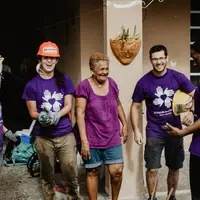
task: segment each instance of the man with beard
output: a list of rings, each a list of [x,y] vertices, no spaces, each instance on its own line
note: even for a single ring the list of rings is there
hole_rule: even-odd
[[[133,101],[131,107],[131,120],[134,133],[134,140],[139,145],[143,143],[143,137],[139,127],[139,111],[142,101],[145,101],[147,110],[146,142],[144,156],[147,170],[146,177],[147,185],[150,199],[156,200],[155,194],[157,182],[158,169],[161,168],[161,157],[162,151],[165,147],[165,153],[166,165],[169,169],[167,181],[168,189],[168,193],[173,190],[170,200],[176,200],[175,193],[178,184],[179,174],[179,169],[182,168],[184,159],[184,153],[183,140],[182,138],[170,136],[164,126],[167,122],[181,129],[182,125],[179,117],[175,116],[172,111],[172,100],[175,92],[179,90],[188,94],[193,97],[194,95],[195,87],[184,74],[167,68],[168,54],[166,47],[162,45],[154,45],[149,52],[150,61],[153,67],[153,69],[145,75],[137,82],[132,98]],[[189,116],[187,116],[183,119],[183,123],[187,122]]]

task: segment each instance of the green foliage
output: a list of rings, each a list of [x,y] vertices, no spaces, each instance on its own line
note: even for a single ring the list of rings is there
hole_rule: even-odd
[[[136,26],[135,24],[133,33],[131,36],[129,28],[125,29],[125,28],[123,25],[121,28],[121,32],[117,39],[122,40],[139,40],[140,38],[140,34],[136,34]]]

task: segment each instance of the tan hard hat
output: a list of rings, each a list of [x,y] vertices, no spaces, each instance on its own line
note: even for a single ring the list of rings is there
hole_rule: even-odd
[[[172,103],[172,107],[173,113],[175,116],[179,116],[180,114],[185,112],[190,111],[193,106],[193,98],[189,95],[179,90],[177,90],[174,95]]]

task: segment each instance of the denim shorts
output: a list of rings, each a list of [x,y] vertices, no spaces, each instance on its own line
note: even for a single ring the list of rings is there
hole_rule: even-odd
[[[104,149],[91,148],[90,150],[90,154],[91,158],[89,160],[85,160],[83,159],[85,167],[86,168],[95,168],[101,166],[103,163],[107,165],[112,164],[122,164],[124,163],[123,159],[123,155],[122,146],[121,144],[110,148]]]

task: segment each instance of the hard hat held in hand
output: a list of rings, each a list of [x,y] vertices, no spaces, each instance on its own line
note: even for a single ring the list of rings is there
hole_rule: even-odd
[[[59,58],[60,56],[59,49],[57,45],[56,44],[49,41],[47,42],[45,42],[40,45],[37,55],[38,56],[52,57]]]
[[[181,90],[177,90],[174,95],[172,105],[173,114],[176,116],[178,116],[182,113],[189,111],[190,111],[193,106],[193,100],[191,96],[185,93],[180,91]]]

